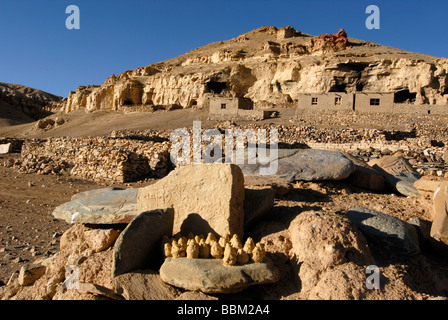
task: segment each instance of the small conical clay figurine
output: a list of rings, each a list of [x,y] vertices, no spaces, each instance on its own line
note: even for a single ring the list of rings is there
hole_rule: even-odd
[[[212,234],[214,233],[208,233],[207,237],[205,241],[205,243],[210,245],[211,241],[214,240],[212,241],[217,241],[216,237]]]
[[[174,241],[173,240],[171,248],[172,246],[171,253],[173,258],[176,258],[185,257],[185,250],[181,250],[183,249],[179,246],[177,241]]]
[[[205,238],[204,237],[201,233],[200,235],[196,235],[194,238],[197,244],[199,244],[201,239]]]
[[[237,263],[240,264],[245,264],[249,262],[249,256],[246,251],[243,250],[245,249],[238,249],[237,256]]]
[[[243,248],[246,253],[251,254],[254,248],[255,248],[255,244],[252,238],[250,236],[246,241]]]
[[[236,250],[241,249],[243,248],[240,240],[238,235],[236,234],[234,234],[231,239],[230,242],[231,246],[236,249]]]
[[[194,239],[191,239],[188,246],[186,250],[186,257],[189,259],[197,259],[199,255],[199,246]]]
[[[258,263],[262,263],[264,258],[266,254],[264,249],[260,243],[257,243],[255,247],[252,252],[252,258],[253,262]]]
[[[187,239],[185,237],[181,237],[178,241],[178,245],[179,245],[181,249],[185,251],[187,247]]]
[[[230,235],[228,234],[223,235],[225,236],[221,236],[218,242],[221,247],[224,248],[225,248],[226,244],[228,243],[230,239]]]
[[[206,243],[204,239],[201,239],[199,245],[199,258],[201,258],[208,259],[210,256],[210,248],[208,244]]]
[[[190,232],[187,237],[187,240],[195,238],[194,237],[194,236],[192,232]]]
[[[224,265],[227,266],[231,266],[236,264],[237,260],[237,255],[236,250],[229,244],[231,243],[227,243],[224,251],[223,262]]]
[[[171,254],[172,248],[171,244],[167,242],[167,243],[164,244],[164,254],[166,258],[171,257],[172,257],[172,252]]]
[[[218,259],[222,259],[223,257],[223,250],[222,248],[217,241],[212,241],[210,245],[210,254],[213,258]]]

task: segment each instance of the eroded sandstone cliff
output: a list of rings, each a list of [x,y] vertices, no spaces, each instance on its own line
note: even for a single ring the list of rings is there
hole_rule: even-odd
[[[447,104],[448,60],[415,53],[349,38],[342,28],[337,34],[322,35],[315,37],[302,33],[289,26],[284,28],[268,27],[264,26],[229,40],[209,44],[172,59],[112,76],[99,86],[83,86],[72,92],[66,100],[60,103],[61,108],[68,113],[83,107],[88,112],[99,110],[118,110],[124,106],[158,106],[177,105],[183,108],[202,107],[207,105],[207,99],[214,94],[251,98],[256,107],[291,105],[297,100],[300,93],[341,92],[398,92],[399,102],[411,101],[416,103]]]

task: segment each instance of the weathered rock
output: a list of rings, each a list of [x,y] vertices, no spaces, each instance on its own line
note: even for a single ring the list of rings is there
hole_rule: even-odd
[[[162,240],[163,236],[171,234],[173,226],[174,212],[172,208],[146,211],[137,216],[123,231],[115,243],[114,248],[113,257],[112,276],[115,277],[128,272],[139,269],[145,269],[150,268],[156,271],[163,261]]]
[[[365,267],[350,262],[327,269],[319,275],[319,279],[316,284],[311,290],[307,298],[309,300],[359,300],[363,299],[368,291],[365,284],[366,278]]]
[[[64,251],[70,251],[74,255],[88,255],[106,250],[107,249],[112,246],[119,235],[119,231],[112,229],[102,229],[90,228],[82,224],[74,224],[71,228],[67,229],[62,235],[60,239],[60,249]]]
[[[364,234],[371,244],[373,244],[380,248],[386,252],[404,255],[412,255],[420,253],[419,241],[417,232],[414,226],[404,221],[380,212],[368,209],[359,208],[350,210],[346,213],[346,217],[355,224]]]
[[[276,172],[268,176],[272,177],[285,179],[288,182],[300,180],[308,181],[323,180],[340,180],[348,178],[355,169],[353,162],[344,156],[341,152],[313,149],[278,149],[278,166]],[[245,176],[261,175],[263,173],[259,170],[265,166],[257,163],[257,159],[252,159],[246,151],[245,164],[238,164]],[[236,158],[232,161],[236,162]]]
[[[401,156],[384,156],[383,158],[370,160],[368,164],[378,171],[382,172],[386,172],[389,174],[394,176],[400,173],[407,172],[415,172],[415,171],[407,159]]]
[[[18,278],[18,281],[21,286],[25,286],[33,284],[36,281],[45,274],[46,268],[45,266],[39,265],[34,265],[30,264],[32,265],[25,265],[21,267]]]
[[[55,121],[53,119],[49,118],[44,118],[46,119],[41,119],[36,123],[36,127],[40,129],[48,129],[55,125]]]
[[[123,300],[123,297],[117,294],[112,290],[97,284],[91,283],[86,283],[80,282],[79,285],[79,289],[75,289],[77,290],[81,293],[87,293],[91,294],[105,297],[112,300]]]
[[[385,191],[385,180],[382,174],[364,162],[354,157],[347,153],[343,154],[355,164],[355,170],[349,178],[350,183],[355,186],[368,189],[375,191]]]
[[[0,154],[6,154],[11,152],[12,150],[12,144],[10,143],[6,143],[8,144],[0,144]]]
[[[171,300],[175,299],[180,295],[180,291],[166,284],[160,279],[160,275],[156,272],[151,270],[136,270],[136,271],[120,275],[114,278],[114,283],[117,293],[123,296],[127,300]]]
[[[322,273],[332,269],[336,266],[348,263],[353,263],[359,265],[367,265],[374,264],[374,260],[372,256],[365,237],[355,225],[346,218],[335,214],[323,214],[319,212],[303,212],[296,217],[291,223],[288,230],[290,235],[293,253],[296,255],[298,265],[300,265],[299,274],[301,285],[301,292],[306,296],[316,286]]]
[[[412,197],[416,197],[420,196],[419,191],[415,188],[414,183],[420,179],[423,176],[414,172],[404,172],[396,175],[392,178],[386,178],[386,181],[392,185],[401,194],[405,196]]]
[[[401,156],[385,156],[382,158],[369,161],[369,165],[380,172],[384,177],[388,186],[393,190],[405,196],[420,196],[420,194],[414,186],[414,182],[423,177],[415,171],[407,159]]]
[[[448,179],[436,176],[424,176],[415,182],[414,181],[414,186],[419,192],[422,196],[432,199],[436,190],[437,190],[440,184],[445,181],[448,181]]]
[[[434,194],[434,204],[433,223],[431,229],[431,237],[438,241],[444,243],[442,244],[448,245],[448,182],[442,182]]]
[[[253,223],[262,218],[269,213],[272,208],[274,204],[275,190],[269,187],[245,187],[245,199],[244,204],[245,218],[244,223],[246,227],[252,223]]]
[[[236,265],[228,267],[224,266],[222,260],[212,259],[207,259],[167,258],[160,269],[160,276],[163,281],[177,287],[193,291],[200,291],[204,293],[232,293],[241,291],[252,285],[260,284],[273,283],[277,281],[279,276],[276,268],[268,258],[265,258],[264,263],[254,263],[242,265]]]
[[[53,212],[53,216],[58,219],[62,219],[69,223],[102,224],[108,224],[129,223],[137,214],[137,199],[138,189],[127,189],[108,192],[96,193],[85,196],[63,204],[57,207]]]
[[[138,212],[173,206],[175,213],[172,234],[181,233],[186,236],[191,232],[195,234],[206,234],[212,231],[215,235],[232,234],[238,234],[241,239],[243,237],[244,217],[244,178],[242,172],[236,165],[228,164],[194,164],[180,167],[173,171],[166,177],[153,184],[139,190],[138,197]]]

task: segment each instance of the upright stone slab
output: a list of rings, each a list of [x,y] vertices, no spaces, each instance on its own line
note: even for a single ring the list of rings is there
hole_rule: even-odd
[[[434,202],[433,209],[434,207],[433,220],[430,235],[438,241],[448,245],[448,182],[442,182],[439,187],[436,191],[434,195]]]
[[[180,167],[173,171],[169,175],[155,183],[139,190],[137,201],[139,212],[160,208],[174,207],[174,222],[172,231],[173,235],[180,233],[187,235],[191,232],[195,234],[205,234],[212,232],[220,236],[227,233],[238,234],[242,239],[244,224],[244,177],[239,167],[231,164],[194,164]]]
[[[7,154],[11,152],[12,150],[12,144],[10,143],[6,143],[8,144],[0,144],[0,154]]]
[[[162,239],[164,235],[169,235],[172,229],[174,216],[174,211],[171,207],[166,209],[162,209],[143,212],[130,222],[117,239],[114,246],[112,272],[112,276],[115,277],[128,272],[139,269],[150,269],[157,270],[163,262]]]

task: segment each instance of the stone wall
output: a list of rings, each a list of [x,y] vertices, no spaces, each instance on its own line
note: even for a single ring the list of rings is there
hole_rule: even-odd
[[[209,114],[208,120],[216,120],[220,121],[229,120],[262,120],[268,118],[269,118],[270,111],[258,110],[237,110],[237,114]]]
[[[21,172],[27,172],[43,174],[65,174],[89,180],[101,182],[115,182],[119,183],[137,181],[150,176],[161,177],[168,173],[169,167],[169,157],[170,143],[166,141],[161,142],[137,140],[128,138],[119,138],[90,137],[86,138],[53,138],[46,140],[34,140],[26,141],[22,148],[22,161],[15,164]]]

